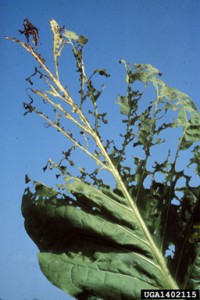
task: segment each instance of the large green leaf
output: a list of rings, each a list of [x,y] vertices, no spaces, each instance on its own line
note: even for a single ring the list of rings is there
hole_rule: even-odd
[[[87,299],[91,296],[104,299],[140,299],[141,289],[157,289],[169,288],[163,271],[155,258],[150,246],[143,233],[138,226],[131,209],[125,204],[126,200],[109,190],[99,190],[77,179],[67,185],[73,197],[68,196],[54,190],[40,183],[35,183],[35,190],[33,194],[29,188],[26,189],[23,197],[22,210],[25,221],[25,225],[27,232],[40,249],[39,260],[41,269],[47,278],[55,285],[78,299]]]

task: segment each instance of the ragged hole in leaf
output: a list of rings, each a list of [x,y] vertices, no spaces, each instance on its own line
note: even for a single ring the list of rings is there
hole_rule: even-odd
[[[168,247],[168,248],[165,252],[165,256],[167,257],[171,257],[173,260],[175,253],[175,245],[174,244],[170,244]]]
[[[181,205],[180,204],[180,201],[176,198],[174,198],[171,200],[171,204],[177,206]]]

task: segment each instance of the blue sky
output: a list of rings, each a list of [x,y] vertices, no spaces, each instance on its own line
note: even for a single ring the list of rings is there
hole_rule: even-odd
[[[112,75],[107,82],[105,93],[108,89],[107,109],[113,113],[113,106],[119,91],[123,89],[124,72],[118,62],[121,57],[132,63],[150,63],[159,69],[163,74],[163,80],[168,84],[190,95],[200,109],[200,91],[199,87],[200,77],[200,2],[196,0],[80,0],[21,1],[0,0],[0,42],[1,88],[0,131],[1,145],[0,149],[1,209],[0,218],[1,222],[0,233],[1,240],[0,257],[1,272],[0,285],[0,297],[4,300],[31,300],[35,298],[42,300],[62,300],[71,298],[48,282],[39,269],[36,256],[37,248],[26,234],[20,210],[22,193],[25,187],[24,180],[24,175],[28,173],[30,177],[42,181],[51,180],[42,170],[49,157],[57,159],[65,144],[61,138],[51,130],[45,129],[42,121],[35,116],[25,117],[22,103],[27,100],[26,90],[28,86],[25,78],[31,74],[35,65],[33,61],[23,49],[9,41],[2,40],[4,35],[19,36],[18,29],[22,29],[23,20],[25,16],[39,29],[42,42],[41,48],[48,57],[51,50],[51,33],[49,29],[49,20],[53,18],[61,25],[65,25],[70,29],[89,38],[89,43],[86,48],[86,64],[90,70],[97,68],[105,68]]]

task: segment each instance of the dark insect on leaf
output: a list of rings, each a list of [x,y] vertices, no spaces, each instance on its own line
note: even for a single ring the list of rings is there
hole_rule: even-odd
[[[32,36],[32,40],[36,47],[38,46],[38,41],[39,37],[38,33],[38,29],[31,23],[29,21],[26,17],[24,20],[23,27],[24,25],[24,30],[19,30],[20,33],[25,35],[27,43],[29,44],[30,40],[30,36]]]

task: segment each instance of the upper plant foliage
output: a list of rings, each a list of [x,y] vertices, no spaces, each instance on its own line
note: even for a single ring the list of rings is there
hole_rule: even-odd
[[[35,181],[31,181],[34,189],[27,187],[23,195],[22,210],[27,232],[40,249],[39,260],[41,270],[52,283],[78,299],[140,299],[140,289],[174,289],[179,288],[196,289],[200,288],[200,280],[198,275],[200,271],[200,187],[191,185],[191,174],[186,170],[178,168],[179,156],[184,152],[191,153],[187,168],[195,166],[196,177],[200,175],[200,114],[189,96],[165,84],[161,79],[161,74],[156,68],[146,64],[130,64],[123,60],[119,61],[125,67],[127,90],[126,95],[119,95],[117,101],[119,105],[125,130],[119,135],[122,142],[121,147],[117,146],[113,139],[104,141],[100,129],[108,123],[106,112],[99,112],[98,100],[104,88],[96,89],[93,79],[98,75],[106,78],[110,75],[103,69],[96,69],[88,77],[85,71],[83,57],[83,49],[88,39],[59,26],[55,20],[50,21],[51,29],[53,33],[53,50],[55,74],[48,68],[43,57],[35,49],[38,43],[38,30],[26,19],[24,30],[20,32],[25,34],[26,43],[14,38],[5,37],[21,45],[35,58],[39,65],[27,79],[31,85],[30,103],[24,103],[26,114],[34,112],[43,118],[47,123],[68,138],[73,145],[63,153],[64,157],[58,164],[50,160],[43,170],[56,168],[58,172],[57,177],[64,175],[64,183],[57,185],[57,190]],[[80,84],[78,102],[72,99],[69,92],[61,82],[59,71],[59,59],[65,46],[70,46],[74,56]],[[70,155],[78,149],[88,155],[96,164],[94,170],[89,172],[82,166],[78,166],[79,174],[75,178],[69,171],[71,166],[76,166]],[[38,109],[33,96],[38,96],[53,109],[54,116]],[[101,176],[102,169],[109,172],[116,181],[116,187],[113,191],[108,182],[104,182]],[[47,85],[46,91],[33,88],[33,76],[39,76]],[[169,245],[175,247],[174,258],[164,257]],[[177,143],[169,144],[166,138],[178,132]],[[152,101],[146,100],[146,107],[141,101],[147,97],[153,97]],[[161,148],[164,153],[160,158],[157,154]],[[33,35],[34,47],[30,42],[30,35]],[[26,180],[30,181],[27,175]]]

